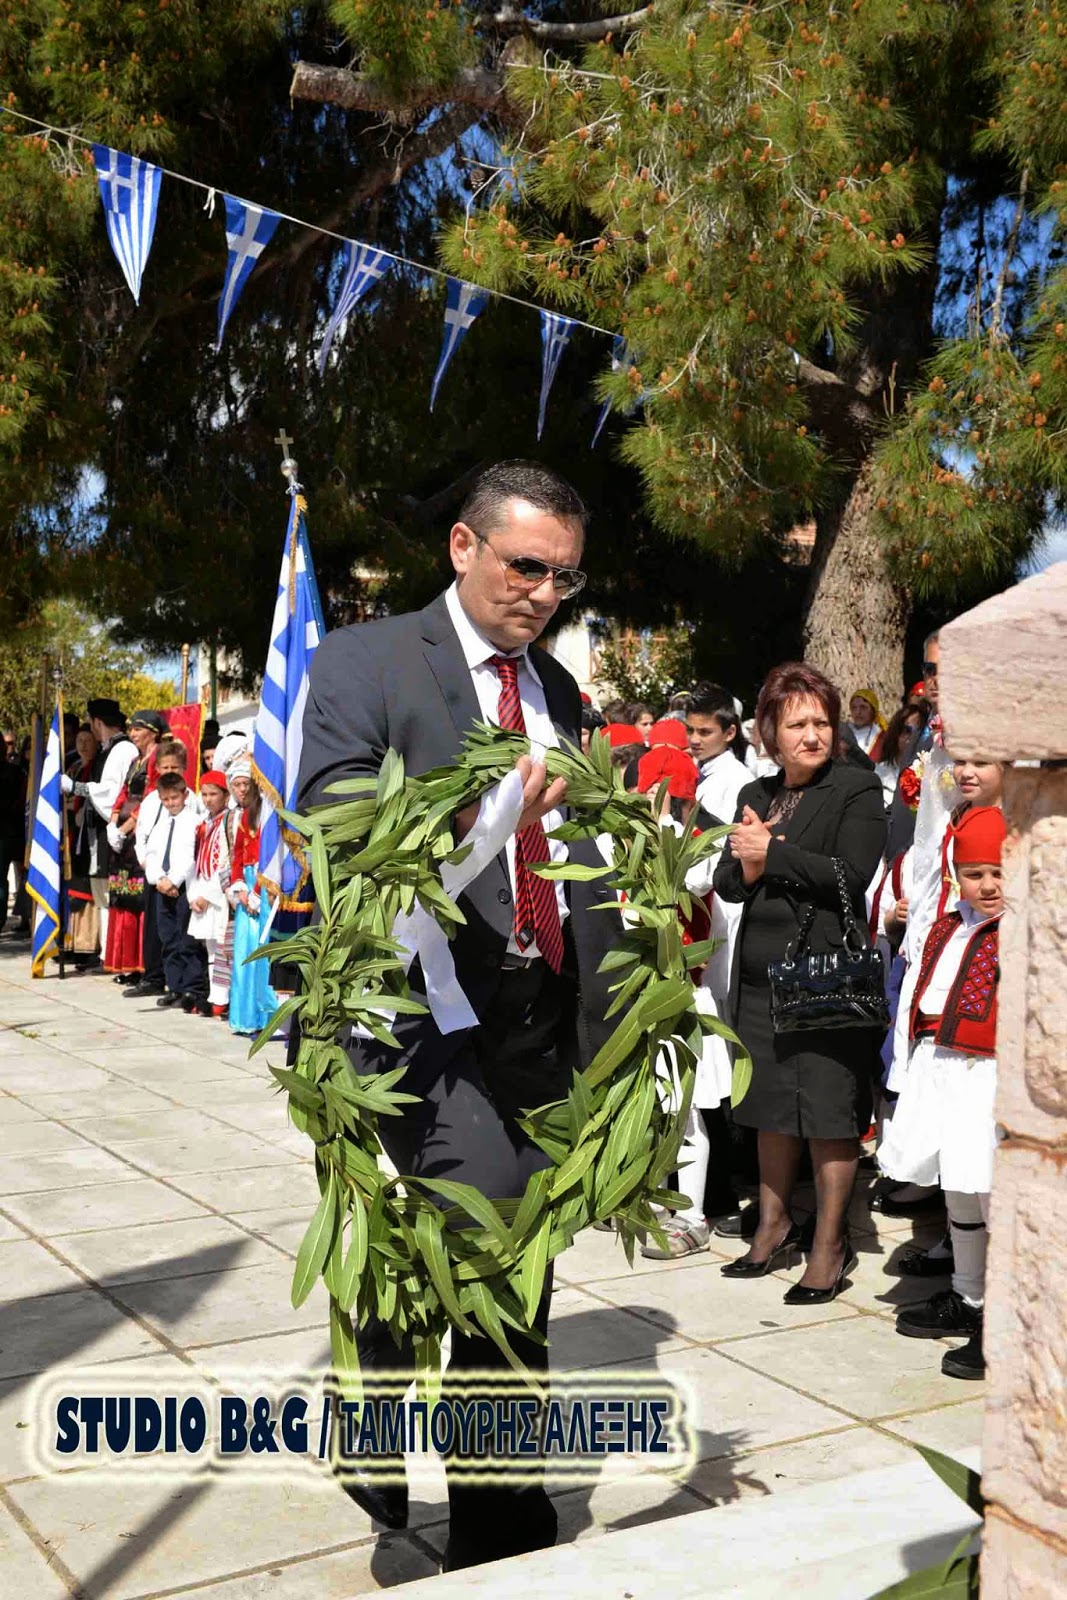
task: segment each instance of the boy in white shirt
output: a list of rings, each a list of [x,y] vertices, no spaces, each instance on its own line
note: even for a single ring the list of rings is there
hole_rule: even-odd
[[[697,803],[710,818],[724,824],[732,823],[737,815],[738,797],[742,789],[754,780],[744,762],[745,743],[733,698],[719,685],[700,683],[691,693],[686,725],[690,755],[697,762],[700,776],[697,791]]]
[[[187,934],[190,912],[187,889],[194,873],[198,812],[187,805],[188,791],[183,774],[169,771],[159,778],[157,788],[164,813],[148,838],[144,863],[145,879],[157,893],[157,914],[167,992],[157,1000],[158,1007],[185,1003],[188,1010],[207,998],[206,952],[202,943]]]

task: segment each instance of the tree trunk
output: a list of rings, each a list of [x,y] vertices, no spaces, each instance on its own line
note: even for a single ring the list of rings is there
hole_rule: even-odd
[[[842,501],[820,513],[804,623],[805,657],[827,674],[840,690],[846,711],[849,696],[859,687],[875,688],[887,717],[898,707],[903,691],[903,652],[909,609],[908,595],[891,581],[885,565],[882,547],[870,528],[872,465],[867,459]]]

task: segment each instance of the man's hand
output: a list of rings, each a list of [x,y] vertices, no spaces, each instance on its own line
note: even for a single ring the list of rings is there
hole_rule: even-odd
[[[731,848],[736,859],[741,863],[744,882],[750,885],[758,881],[765,869],[768,849],[772,836],[770,831],[750,806],[745,806],[741,819],[730,835]]]
[[[543,762],[534,762],[530,756],[522,756],[517,760],[515,770],[519,772],[523,782],[523,810],[515,829],[519,832],[539,821],[550,811],[561,807],[566,795],[566,781],[559,777],[546,787],[547,772]],[[454,832],[458,844],[476,823],[480,809],[480,800],[456,813]]]
[[[158,891],[169,896],[175,895],[179,892],[172,881],[164,875],[157,880],[156,887]]]

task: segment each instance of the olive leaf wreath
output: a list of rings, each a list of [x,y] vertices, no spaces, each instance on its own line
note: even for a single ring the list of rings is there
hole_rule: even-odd
[[[300,971],[300,992],[284,1000],[251,1048],[260,1051],[286,1018],[298,1018],[300,1041],[294,1066],[269,1068],[288,1096],[289,1115],[313,1141],[320,1200],[298,1251],[292,1288],[293,1306],[302,1304],[321,1275],[330,1296],[331,1354],[340,1384],[359,1385],[355,1329],[373,1315],[414,1346],[417,1373],[430,1384],[439,1366],[441,1340],[450,1326],[491,1337],[517,1371],[525,1370],[509,1344],[507,1327],[539,1340],[532,1326],[548,1265],[593,1221],[614,1217],[630,1265],[639,1231],[661,1232],[652,1204],[679,1206],[682,1197],[665,1188],[684,1135],[702,1037],[709,1030],[736,1039],[723,1022],[696,1012],[691,971],[706,962],[717,941],[684,945],[676,908],[691,914],[685,874],[714,849],[725,830],[675,832],[657,821],[663,797],[626,793],[604,736],[595,735],[587,757],[572,747],[547,751],[548,774],[565,778],[570,819],[554,835],[569,840],[610,834],[614,864],[599,868],[565,862],[536,869],[550,879],[603,879],[611,898],[598,910],[619,912],[619,893],[625,894],[625,925],[600,970],[614,975],[612,1004],[619,1025],[584,1071],[576,1071],[567,1098],[530,1111],[520,1124],[551,1162],[529,1180],[523,1197],[493,1200],[467,1184],[387,1174],[380,1166],[379,1118],[398,1115],[419,1097],[398,1090],[404,1067],[377,1074],[357,1074],[340,1040],[353,1025],[396,1047],[389,1019],[427,1009],[409,993],[402,949],[391,935],[397,916],[419,905],[451,936],[465,917],[441,884],[441,864],[463,859],[452,833],[455,814],[505,777],[529,747],[525,738],[480,724],[469,734],[456,764],[413,778],[390,750],[377,776],[342,779],[328,788],[339,800],[284,819],[307,839],[320,921],[285,940],[284,960]],[[665,1092],[663,1057],[668,1042],[676,1063],[676,1090]],[[739,1098],[751,1069],[740,1051],[733,1085]],[[255,952],[259,958],[278,957],[278,945]]]

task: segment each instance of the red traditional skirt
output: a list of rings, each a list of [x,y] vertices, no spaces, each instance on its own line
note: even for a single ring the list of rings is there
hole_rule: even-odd
[[[143,913],[110,907],[107,919],[107,938],[104,965],[106,972],[125,973],[143,970],[142,936],[143,930]]]

